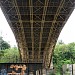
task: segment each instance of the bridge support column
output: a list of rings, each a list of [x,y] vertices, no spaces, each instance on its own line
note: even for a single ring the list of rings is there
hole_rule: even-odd
[[[42,75],[50,75],[50,69],[42,69]],[[51,70],[51,72],[52,72],[52,71]]]
[[[42,63],[27,63],[27,75],[42,75]]]
[[[36,75],[48,75],[47,71],[48,72],[46,69],[40,69],[36,71]]]
[[[44,74],[42,73],[42,69],[40,69],[40,75]]]
[[[47,75],[46,72],[47,72],[46,69],[42,69],[42,75]]]
[[[40,71],[38,69],[36,72],[36,75],[40,75]]]

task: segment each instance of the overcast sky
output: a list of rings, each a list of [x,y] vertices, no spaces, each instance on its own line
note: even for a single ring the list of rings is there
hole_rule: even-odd
[[[63,28],[58,39],[58,40],[62,40],[63,42],[67,44],[68,43],[75,42],[75,10],[74,10],[69,18],[67,22]]]
[[[1,7],[0,9],[0,34],[3,38],[5,41],[6,41],[12,46],[16,45],[16,41],[12,31],[11,30],[8,24],[8,22],[7,22],[3,13],[1,10]]]
[[[67,22],[64,27],[62,31],[61,32],[60,36],[59,36],[58,40],[62,40],[65,44],[73,42],[75,42],[75,10],[74,10]],[[3,13],[2,12],[0,8],[0,34],[3,38],[3,39],[9,43],[10,43],[11,47],[12,46],[16,45],[16,42],[13,34],[5,18]]]

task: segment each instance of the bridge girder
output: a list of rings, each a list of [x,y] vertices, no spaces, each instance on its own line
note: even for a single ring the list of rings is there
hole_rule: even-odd
[[[53,51],[58,38],[61,31],[69,17],[73,10],[75,5],[75,0],[0,0],[0,5],[5,16],[15,36],[16,40],[18,44],[19,49],[22,61],[22,62],[29,63],[43,63],[45,67],[49,67],[50,65],[51,60]]]

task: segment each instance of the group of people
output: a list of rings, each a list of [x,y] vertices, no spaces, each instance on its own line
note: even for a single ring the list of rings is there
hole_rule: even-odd
[[[25,73],[26,67],[26,65],[19,65],[15,64],[17,65],[12,64],[12,66],[11,64],[8,68],[12,71],[8,73],[7,74],[7,70],[3,68],[2,70],[1,68],[1,72],[0,75],[18,75],[16,74],[21,75],[28,75]]]
[[[11,65],[10,68],[12,68],[12,74],[14,74],[18,72],[18,71],[21,72],[20,75],[24,75],[25,74],[26,66],[27,65]]]

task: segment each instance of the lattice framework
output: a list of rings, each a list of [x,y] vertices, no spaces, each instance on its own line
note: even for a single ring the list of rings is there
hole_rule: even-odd
[[[67,20],[72,12],[74,8],[75,2],[75,0],[0,0],[0,4],[5,16],[6,16],[8,22],[15,36],[16,40],[18,44],[19,49],[21,56],[22,62],[31,63],[44,63],[44,66],[48,67],[49,66],[50,66],[51,59],[54,48],[59,35],[61,31]]]

